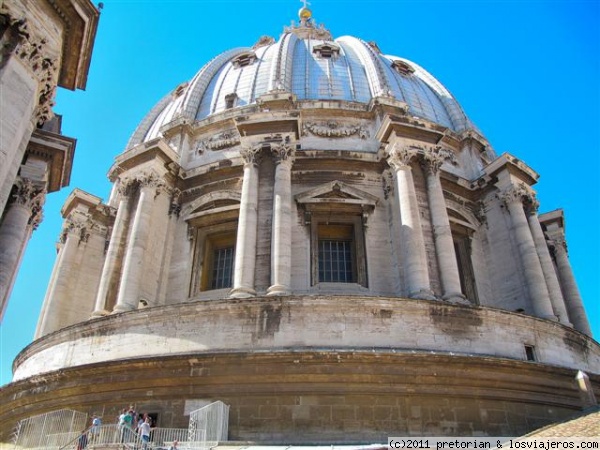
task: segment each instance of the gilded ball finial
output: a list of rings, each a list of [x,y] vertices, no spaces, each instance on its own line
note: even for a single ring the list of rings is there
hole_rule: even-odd
[[[301,21],[305,21],[310,19],[312,16],[312,11],[307,7],[303,7],[299,10],[298,14]]]
[[[298,13],[301,23],[305,23],[311,19],[312,17],[312,12],[308,7],[309,4],[307,0],[300,0],[300,2],[304,4],[303,5],[302,9],[301,7]]]

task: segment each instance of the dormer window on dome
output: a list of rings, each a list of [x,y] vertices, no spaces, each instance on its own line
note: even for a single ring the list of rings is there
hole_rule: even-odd
[[[181,84],[172,92],[172,96],[175,98],[176,98],[182,95],[185,91],[189,84],[190,83],[186,82]]]
[[[322,58],[330,58],[339,56],[340,48],[336,45],[325,43],[323,44],[317,45],[313,47],[313,53]]]
[[[225,108],[227,109],[231,109],[235,107],[237,102],[238,97],[236,93],[230,93],[225,96]]]
[[[253,52],[247,52],[240,55],[239,55],[231,61],[231,62],[235,68],[239,68],[252,65],[257,58],[256,54]]]
[[[394,60],[391,67],[397,71],[399,73],[403,75],[409,75],[415,72],[414,68],[405,62],[401,60]]]

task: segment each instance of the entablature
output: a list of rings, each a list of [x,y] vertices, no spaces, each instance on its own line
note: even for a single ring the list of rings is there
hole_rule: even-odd
[[[115,162],[109,170],[108,176],[112,183],[123,173],[134,169],[141,166],[147,166],[150,162],[161,175],[169,174],[174,178],[178,179],[181,169],[178,162],[179,158],[178,156],[163,138],[157,138],[135,146],[115,158]]]

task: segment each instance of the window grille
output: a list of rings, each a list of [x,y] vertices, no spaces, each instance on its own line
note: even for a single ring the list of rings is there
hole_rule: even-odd
[[[352,240],[341,240],[319,239],[319,246],[318,262],[319,268],[319,282],[338,282],[351,283],[355,282],[354,278]]]
[[[227,288],[232,286],[232,279],[234,259],[234,247],[227,247],[223,248],[215,249],[213,253],[213,263],[212,274],[211,289],[218,289]]]

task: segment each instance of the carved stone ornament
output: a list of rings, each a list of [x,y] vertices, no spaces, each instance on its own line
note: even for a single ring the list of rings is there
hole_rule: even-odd
[[[9,198],[10,203],[22,206],[30,211],[30,216],[27,222],[35,231],[43,219],[43,205],[45,201],[45,196],[46,192],[45,188],[34,185],[29,179],[23,179],[19,177],[14,184],[13,189]]]
[[[262,148],[262,144],[251,148],[243,147],[240,151],[240,155],[244,161],[245,165],[251,164],[256,165],[260,164],[260,161],[262,156],[261,152]]]
[[[499,198],[505,203],[508,204],[514,202],[519,202],[523,203],[525,201],[532,202],[535,198],[535,194],[523,183],[519,183],[519,184],[511,186],[498,194]]]
[[[416,157],[424,151],[421,147],[401,145],[396,143],[389,152],[389,155],[387,160],[389,165],[396,170],[399,170],[403,168],[410,167],[409,165],[411,160]]]
[[[275,39],[273,37],[264,35],[259,38],[259,39],[253,46],[252,48],[256,50],[257,49],[261,47],[271,45],[275,43]]]
[[[557,236],[552,239],[552,241],[554,244],[554,251],[557,252],[563,251],[568,254],[568,250],[566,241],[564,236]]]
[[[271,150],[276,162],[276,163],[287,162],[292,162],[295,156],[295,152],[293,146],[286,143],[282,143],[278,144],[274,142],[271,146]]]
[[[202,140],[197,143],[195,149],[196,153],[201,154],[208,150],[217,151],[226,148],[232,147],[241,143],[239,134],[235,130],[231,129],[233,130],[228,130],[215,135],[208,139]]]
[[[367,139],[370,135],[368,130],[359,125],[354,125],[344,126],[334,121],[328,121],[319,123],[313,122],[306,122],[303,126],[302,133],[305,137],[309,133],[320,137],[335,138],[342,138],[357,135],[362,139]]]
[[[383,188],[384,198],[388,200],[389,196],[394,194],[394,180],[392,172],[389,170],[385,170],[382,174],[382,182]]]
[[[44,56],[47,41],[43,39],[35,39],[29,29],[26,19],[17,19],[13,17],[4,5],[0,10],[0,15],[7,26],[3,33],[7,36],[2,48],[2,66],[11,52],[31,69],[39,84],[39,91],[38,104],[34,113],[37,124],[41,125],[53,116],[52,110],[56,86],[57,70],[56,60]]]
[[[120,178],[117,190],[121,197],[126,197],[131,195],[132,194],[135,187],[135,183],[133,179],[127,178]]]
[[[170,216],[174,215],[177,217],[179,217],[181,211],[182,205],[181,206],[182,200],[182,192],[177,188],[173,188],[171,195],[171,202],[170,202],[168,215]]]
[[[455,160],[454,153],[450,151],[439,146],[435,146],[425,149],[422,155],[424,169],[431,173],[431,174],[436,175],[439,171],[444,162],[448,162],[453,163]]]

